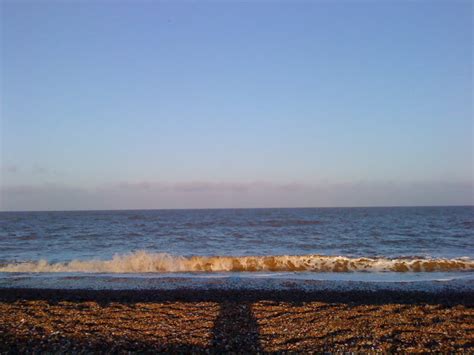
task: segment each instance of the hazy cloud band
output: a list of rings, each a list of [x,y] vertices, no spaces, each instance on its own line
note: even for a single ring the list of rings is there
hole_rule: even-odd
[[[217,182],[201,181],[172,183],[145,181],[143,182],[125,182],[98,186],[90,188],[76,187],[51,183],[38,185],[11,185],[0,188],[0,209],[4,211],[29,210],[73,210],[96,209],[143,209],[166,208],[234,208],[257,207],[302,207],[385,206],[436,205],[474,205],[474,186],[472,182],[422,182],[402,183],[380,182],[336,183],[305,184],[296,182],[283,184],[262,181],[250,182]]]

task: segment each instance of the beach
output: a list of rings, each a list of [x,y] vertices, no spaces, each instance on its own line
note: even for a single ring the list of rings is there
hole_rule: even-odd
[[[67,353],[187,352],[204,353],[240,352],[369,352],[474,352],[474,262],[470,253],[472,242],[472,207],[419,207],[411,208],[176,210],[46,212],[1,213],[0,248],[0,353],[54,352]]]
[[[473,1],[93,1],[0,1],[2,55],[0,141],[0,354],[274,354],[474,353],[474,200],[472,40]]]
[[[310,292],[299,290],[192,290],[81,290],[47,289],[0,289],[0,352],[7,353],[34,351],[73,352],[184,351],[207,352],[234,351],[251,352],[298,351],[416,351],[474,352],[474,326],[473,293],[469,291],[431,293],[420,291],[316,291]]]

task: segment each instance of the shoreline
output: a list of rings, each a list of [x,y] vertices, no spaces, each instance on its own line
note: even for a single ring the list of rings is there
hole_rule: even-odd
[[[450,306],[455,305],[463,305],[469,307],[474,307],[474,290],[455,290],[449,289],[445,291],[436,292],[416,290],[392,290],[388,289],[374,290],[338,290],[334,289],[306,290],[298,288],[280,289],[219,289],[215,288],[203,289],[186,288],[172,289],[123,289],[119,290],[91,289],[67,289],[51,288],[47,289],[29,288],[0,288],[0,302],[14,302],[20,300],[38,300],[50,302],[66,301],[71,302],[116,302],[125,303],[148,302],[221,302],[227,300],[242,302],[274,301],[279,302],[316,302],[359,304],[385,304],[389,303],[410,304],[438,304]]]

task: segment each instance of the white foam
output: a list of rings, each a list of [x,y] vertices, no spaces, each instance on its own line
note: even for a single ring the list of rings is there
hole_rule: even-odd
[[[0,272],[30,272],[43,273],[70,272],[93,273],[164,273],[187,272],[340,272],[354,272],[358,271],[371,272],[433,272],[456,271],[474,271],[474,261],[468,258],[446,259],[400,258],[352,258],[341,256],[304,255],[292,256],[288,255],[272,256],[195,256],[191,257],[175,256],[165,253],[152,253],[144,251],[137,251],[132,253],[116,255],[110,260],[76,260],[60,263],[50,263],[45,260],[10,264],[0,267]]]

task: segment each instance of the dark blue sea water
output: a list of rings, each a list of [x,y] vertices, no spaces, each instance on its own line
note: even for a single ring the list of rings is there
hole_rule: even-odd
[[[110,273],[177,272],[270,271],[342,272],[361,271],[375,272],[384,271],[471,271],[474,267],[472,260],[474,249],[474,207],[400,207],[396,208],[315,208],[291,209],[160,210],[57,212],[0,212],[0,272],[95,272]]]

